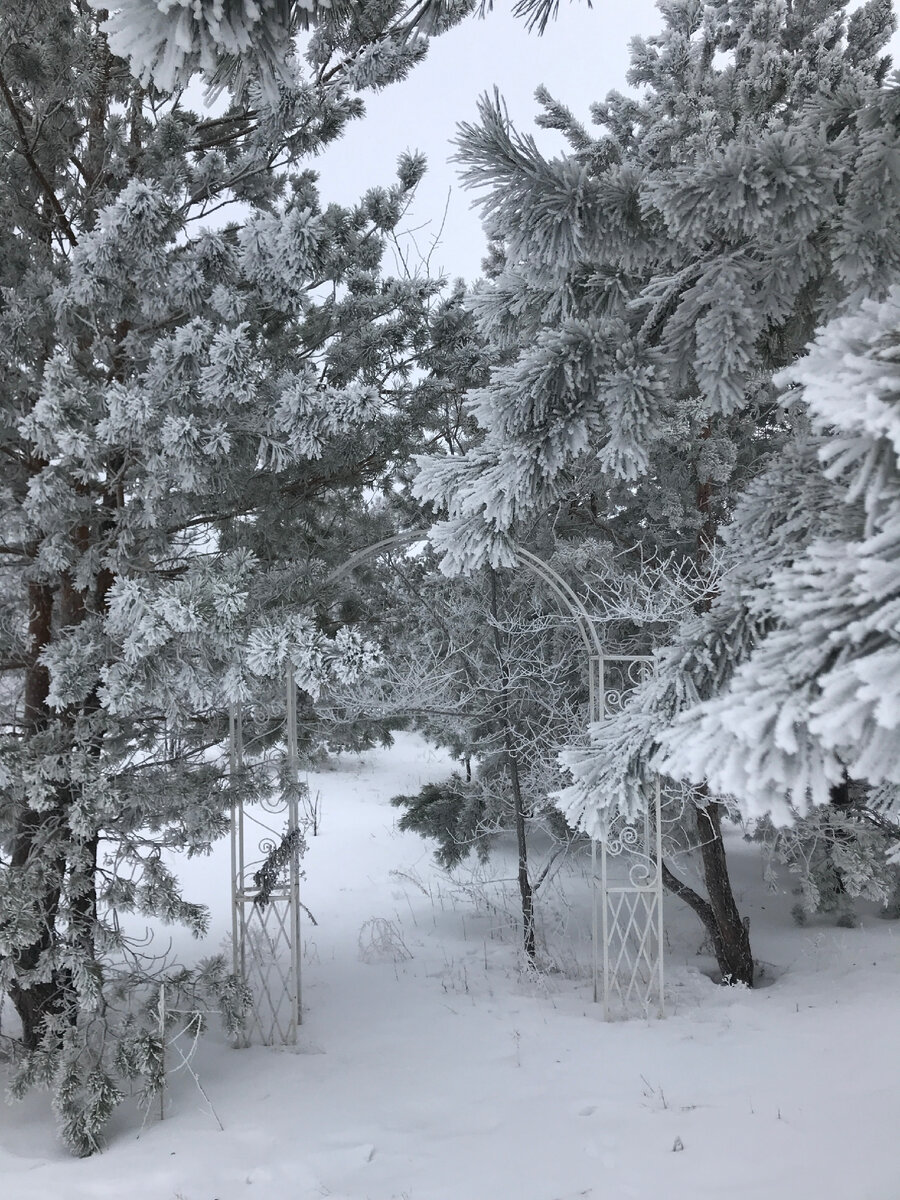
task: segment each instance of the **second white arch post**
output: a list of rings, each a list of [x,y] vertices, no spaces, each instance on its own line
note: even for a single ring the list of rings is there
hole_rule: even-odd
[[[662,866],[662,786],[657,774],[648,788],[643,816],[637,823],[613,815],[604,840],[592,843],[592,921],[593,995],[596,1003],[602,997],[605,1018],[664,1015],[664,943]],[[623,706],[629,693],[653,672],[653,659],[648,656],[599,655],[592,663],[592,720],[601,723]]]

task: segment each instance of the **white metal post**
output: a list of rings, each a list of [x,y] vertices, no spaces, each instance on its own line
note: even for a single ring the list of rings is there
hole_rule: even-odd
[[[643,815],[642,827],[612,813],[608,818],[606,831],[600,846],[600,876],[593,870],[592,930],[595,998],[599,990],[597,983],[597,966],[602,954],[604,1018],[611,1019],[614,999],[626,1016],[631,1006],[648,1013],[654,993],[658,988],[659,1016],[664,1015],[663,991],[663,928],[661,830],[661,782],[657,775],[652,784]],[[626,703],[626,696],[652,673],[652,660],[646,656],[601,655],[597,667],[599,711],[598,720],[604,721]],[[610,875],[610,855],[615,862],[629,863],[624,881]],[[598,932],[596,915],[598,904],[603,912]],[[592,868],[596,861],[596,847],[592,849]]]
[[[591,910],[593,1002],[597,1004],[599,997],[599,899],[597,883],[597,839],[591,838],[591,889],[592,901]],[[602,655],[596,654],[589,657],[589,729],[595,723],[600,721],[602,715],[604,678]]]
[[[664,933],[662,851],[661,781],[658,773],[656,777],[655,814],[655,845],[657,909],[658,971],[659,1017],[663,1018],[665,1014],[664,981]]]
[[[289,1030],[290,1042],[296,1043],[299,1026],[302,1020],[300,956],[299,849],[295,840],[291,853],[289,872],[291,983]],[[288,659],[286,671],[286,729],[288,812],[288,829],[295,837],[299,829],[299,765],[296,696],[296,689],[292,662]]]
[[[244,810],[236,782],[243,769],[243,734],[242,705],[233,701],[229,707],[229,772],[231,784],[231,884],[233,972],[243,985],[247,985],[245,896],[244,889],[245,840]],[[242,1047],[249,1044],[249,1038],[246,1032],[237,1036],[236,1045]]]
[[[607,844],[605,839],[601,844],[601,890],[600,901],[602,908],[602,936],[604,1019],[610,1020],[610,984],[609,961],[609,908],[607,866]]]
[[[592,933],[592,964],[593,998],[595,1004],[598,1000],[598,976],[599,970],[598,947],[598,900],[597,877],[597,839],[591,838],[591,885],[592,907],[591,929]]]

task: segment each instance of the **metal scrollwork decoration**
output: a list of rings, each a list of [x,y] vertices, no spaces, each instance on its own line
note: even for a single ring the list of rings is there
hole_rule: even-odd
[[[627,820],[620,816],[612,819],[606,837],[599,845],[599,865],[597,842],[592,845],[593,883],[593,981],[595,1002],[602,994],[605,1017],[664,1014],[662,870],[661,865],[661,787],[657,777],[649,795],[643,818]],[[652,675],[653,660],[646,656],[599,655],[595,665],[599,708],[594,720],[601,723],[624,709],[632,692]]]
[[[639,845],[640,835],[636,827],[631,824],[625,824],[616,835],[607,837],[605,844],[607,855],[616,856],[635,848]]]
[[[285,812],[287,807],[284,798],[276,793],[262,796],[257,802],[259,809],[268,814],[276,816]]]
[[[642,888],[654,885],[658,872],[658,866],[655,860],[650,857],[636,852],[635,859],[629,866],[628,874],[629,880],[633,887]]]

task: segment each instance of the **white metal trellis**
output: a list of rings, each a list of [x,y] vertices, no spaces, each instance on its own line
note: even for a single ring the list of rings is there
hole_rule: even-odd
[[[259,804],[264,817],[282,816],[285,828],[280,832],[244,807],[235,790],[231,816],[231,860],[234,972],[250,989],[253,1005],[246,1033],[247,1042],[256,1036],[265,1044],[296,1042],[301,1018],[299,855],[295,845],[266,903],[262,904],[256,871],[284,833],[299,830],[299,764],[297,748],[296,691],[291,665],[287,666],[284,740],[286,764],[282,794]],[[646,1014],[655,1006],[663,1016],[663,923],[660,831],[660,785],[657,779],[641,830],[619,819],[613,821],[598,854],[598,841],[592,841],[592,924],[594,1001],[599,1000],[601,959],[605,1016]],[[650,657],[605,655],[587,608],[564,579],[542,559],[521,548],[514,549],[518,564],[543,581],[574,621],[584,648],[589,692],[589,721],[605,720],[652,668]],[[361,563],[383,552],[401,549],[427,536],[420,530],[389,537],[350,556],[329,578],[335,583]],[[230,769],[235,777],[245,766],[243,714],[238,704],[230,710]],[[255,835],[251,825],[265,834],[255,850],[249,849]]]
[[[663,907],[661,838],[661,783],[656,775],[640,823],[626,821],[621,815],[614,816],[600,845],[598,870],[597,842],[592,843],[592,928],[594,1001],[599,1001],[601,982],[605,1019],[664,1012]],[[599,655],[591,671],[597,681],[592,691],[597,708],[595,719],[602,722],[623,706],[629,693],[651,674],[653,659],[647,656]]]
[[[244,1034],[244,1044],[258,1038],[264,1045],[296,1043],[302,1012],[301,1001],[299,865],[299,763],[297,743],[296,689],[292,665],[288,663],[285,676],[284,766],[281,791],[262,800],[248,812],[235,790],[231,812],[232,933],[235,975],[249,988],[252,1002]],[[229,725],[231,775],[236,775],[245,768],[244,725],[241,705],[231,705]],[[287,862],[280,866],[274,886],[263,888],[258,871],[286,835],[290,837]],[[282,828],[273,823],[281,819]]]

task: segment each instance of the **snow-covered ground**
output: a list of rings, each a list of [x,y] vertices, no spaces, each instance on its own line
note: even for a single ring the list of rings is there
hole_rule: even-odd
[[[111,1128],[107,1151],[89,1160],[73,1160],[57,1145],[45,1095],[0,1110],[0,1196],[5,1200],[487,1200],[899,1200],[900,1158],[894,1140],[900,1115],[900,927],[871,913],[858,929],[793,925],[790,895],[766,892],[757,850],[736,840],[732,860],[741,909],[749,914],[755,955],[770,964],[771,985],[752,991],[718,988],[704,975],[699,926],[669,899],[667,1020],[605,1024],[590,997],[587,892],[584,864],[573,863],[541,903],[548,971],[527,976],[519,970],[509,858],[450,880],[432,865],[429,848],[416,836],[398,833],[390,795],[411,791],[448,770],[446,759],[412,736],[400,735],[395,748],[345,760],[309,780],[322,795],[323,825],[306,858],[305,901],[319,923],[304,930],[304,1024],[297,1048],[230,1050],[221,1034],[210,1034],[193,1060],[208,1102],[185,1070],[171,1078],[164,1121],[123,1105]],[[189,893],[200,894],[214,909],[214,930],[198,954],[219,950],[227,922],[227,845],[211,859],[185,864]],[[360,958],[360,931],[376,917],[389,922],[408,954],[373,962]]]

